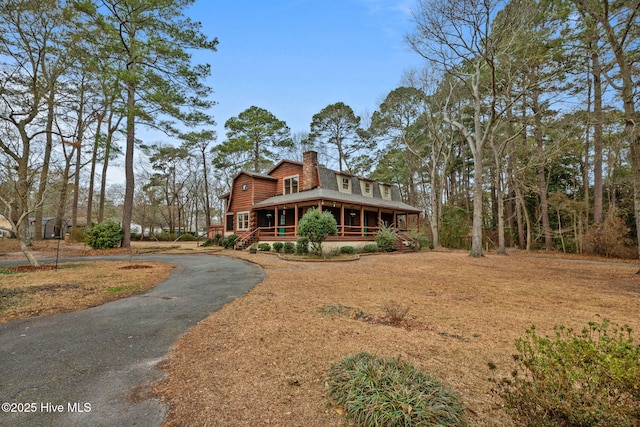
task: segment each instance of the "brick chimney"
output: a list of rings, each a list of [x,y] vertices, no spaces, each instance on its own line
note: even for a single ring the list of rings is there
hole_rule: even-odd
[[[316,151],[308,151],[303,153],[303,165],[302,190],[310,190],[317,187],[319,183],[318,180],[318,163],[317,156],[318,156]]]

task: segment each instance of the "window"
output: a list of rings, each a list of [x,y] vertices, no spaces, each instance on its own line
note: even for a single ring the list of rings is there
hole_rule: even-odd
[[[364,180],[360,180],[361,192],[363,196],[372,197],[373,197],[373,188],[371,182],[369,182]]]
[[[249,212],[241,212],[237,214],[237,229],[240,230],[248,230],[249,228]]]
[[[351,178],[347,176],[336,174],[338,186],[338,190],[341,192],[346,193],[351,193]]]
[[[283,179],[284,185],[284,189],[283,194],[290,194],[297,193],[299,190],[299,176],[295,175],[297,176],[288,177]]]
[[[382,198],[387,200],[391,200],[391,190],[390,186],[386,185],[381,185],[380,187]]]

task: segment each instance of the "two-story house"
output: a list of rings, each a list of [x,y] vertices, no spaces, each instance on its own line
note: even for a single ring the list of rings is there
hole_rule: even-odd
[[[330,170],[318,165],[316,151],[304,152],[302,163],[286,160],[281,161],[265,174],[243,171],[234,177],[230,193],[223,196],[225,211],[224,235],[235,233],[241,240],[270,242],[296,240],[298,236],[297,223],[307,210],[314,207],[333,214],[338,224],[338,235],[327,238],[327,244],[338,246],[347,242],[354,246],[365,245],[373,240],[379,224],[390,225],[400,230],[417,229],[421,210],[402,202],[397,186]]]

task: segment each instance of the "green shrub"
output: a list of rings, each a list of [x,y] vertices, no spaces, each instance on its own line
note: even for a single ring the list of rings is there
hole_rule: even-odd
[[[338,231],[336,219],[330,211],[321,211],[315,208],[312,208],[306,212],[300,220],[298,226],[298,233],[309,240],[312,251],[317,254],[322,255],[322,243],[329,235],[337,235],[337,231]]]
[[[184,242],[191,241],[195,241],[198,239],[193,234],[189,233],[182,233],[178,235],[179,239],[179,241],[186,241]]]
[[[416,231],[411,231],[409,234],[410,237],[417,242],[418,246],[417,250],[422,250],[427,248],[430,247],[430,242],[428,238],[423,234],[420,233]]]
[[[286,254],[293,254],[295,251],[295,243],[291,242],[285,242],[283,248],[283,252]]]
[[[535,325],[526,331],[526,337],[515,340],[518,353],[514,356],[517,367],[510,378],[494,380],[496,387],[493,391],[505,401],[505,409],[518,425],[553,426],[640,426],[640,344],[634,343],[631,329],[627,326],[611,325],[606,318],[602,323],[592,322],[579,333],[562,326],[555,327],[555,337],[538,337]]]
[[[379,251],[384,252],[389,252],[394,250],[394,245],[397,238],[397,232],[391,227],[385,224],[381,224],[378,231],[375,236],[376,243]]]
[[[268,243],[259,243],[258,245],[258,249],[259,251],[263,251],[267,252],[271,250],[271,245]]]
[[[355,252],[355,251],[353,246],[342,246],[340,249],[340,253],[345,254],[354,254]]]
[[[282,252],[284,245],[282,242],[274,242],[273,245],[273,249],[274,251],[279,253]]]
[[[235,243],[239,236],[235,234],[231,234],[223,239],[220,243],[225,249],[230,249],[234,248]]]
[[[220,241],[223,240],[219,237],[214,237],[216,238],[208,238],[200,245],[205,247],[214,246],[220,246]]]
[[[469,232],[471,225],[471,213],[459,207],[446,205],[443,209],[442,225],[439,232],[440,243],[444,246],[451,249],[469,249],[471,241],[469,236]]]
[[[107,249],[120,246],[123,236],[124,229],[117,223],[113,221],[106,221],[94,225],[85,231],[84,242],[94,249]]]
[[[457,392],[452,390],[433,377],[427,375],[413,367],[410,363],[401,360],[377,357],[367,353],[362,353],[345,358],[331,368],[329,375],[329,397],[343,409],[348,420],[358,426],[467,426],[464,415],[464,407]]]
[[[371,253],[378,252],[378,247],[376,243],[369,243],[371,244],[366,244],[363,249],[363,252],[367,253]]]
[[[303,255],[308,254],[309,248],[309,240],[305,237],[301,237],[297,239],[296,244],[296,254],[301,255]]]
[[[158,241],[174,241],[177,237],[178,236],[174,233],[163,232],[160,234],[156,234],[155,237]]]

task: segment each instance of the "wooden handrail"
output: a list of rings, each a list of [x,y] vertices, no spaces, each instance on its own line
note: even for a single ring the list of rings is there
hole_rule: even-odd
[[[243,244],[253,236],[254,234],[259,233],[260,229],[260,228],[257,227],[250,230],[239,236],[236,240],[234,244],[234,249],[238,248],[239,244]]]

